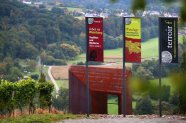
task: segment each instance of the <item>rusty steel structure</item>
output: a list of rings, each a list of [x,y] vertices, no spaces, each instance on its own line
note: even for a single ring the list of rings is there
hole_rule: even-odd
[[[89,106],[91,115],[92,114],[107,114],[107,97],[109,94],[118,96],[118,114],[121,114],[122,102],[122,69],[117,68],[113,68],[93,67],[89,67],[88,70],[88,76],[90,96],[90,104]],[[86,107],[87,102],[86,89],[86,80],[85,82],[86,77],[85,72],[86,74],[86,68],[83,66],[71,66],[69,70],[69,109],[71,113],[78,114],[80,113],[85,114],[87,110],[87,105]],[[132,114],[132,97],[128,87],[127,86],[126,96],[127,95],[126,100],[127,98],[126,107],[126,114]],[[126,81],[131,75],[132,74],[130,70],[126,70]],[[127,82],[126,85],[128,85]]]

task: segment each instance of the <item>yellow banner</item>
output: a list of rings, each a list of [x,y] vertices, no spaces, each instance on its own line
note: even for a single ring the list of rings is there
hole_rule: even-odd
[[[125,36],[128,38],[137,39],[141,39],[141,19],[139,18],[126,18],[125,27]]]

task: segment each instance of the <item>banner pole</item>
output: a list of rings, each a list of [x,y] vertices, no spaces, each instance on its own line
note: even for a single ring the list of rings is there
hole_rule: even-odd
[[[162,117],[162,94],[161,81],[162,69],[162,65],[160,61],[159,66],[159,87],[160,91],[159,100],[159,116]],[[160,60],[161,60],[161,59],[160,58]]]
[[[88,74],[88,61],[86,61],[86,86],[87,100],[87,117],[89,117],[90,112],[89,105],[90,107],[90,103],[89,100],[90,102],[89,91],[89,87]]]
[[[122,112],[124,118],[126,115],[126,83],[125,79],[126,81],[125,76],[125,16],[123,19],[123,25],[124,29],[123,36],[123,65],[122,78],[123,78],[122,81]]]
[[[161,67],[162,64],[162,60],[161,62],[162,58],[161,53],[162,50],[161,45],[161,41],[160,37],[161,35],[161,31],[160,26],[161,28],[160,23],[160,17],[159,19],[159,87],[160,91],[159,100],[159,117],[162,117],[162,102],[161,98],[162,94],[161,83],[161,78],[162,74],[161,76],[162,72],[161,68],[162,66]]]
[[[86,19],[86,87],[87,101],[87,117],[89,117],[90,112],[89,105],[90,107],[90,102],[88,101],[90,101],[89,97],[90,99],[89,94],[89,87],[88,74],[88,44],[89,46],[88,40],[89,42],[88,37],[88,17],[86,17],[85,21]]]

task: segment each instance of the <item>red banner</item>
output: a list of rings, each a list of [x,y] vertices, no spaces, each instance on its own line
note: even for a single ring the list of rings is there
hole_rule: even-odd
[[[105,61],[103,59],[103,47],[104,49],[103,42],[103,18],[91,17],[86,17],[87,33],[87,38],[88,44],[87,49],[88,47],[87,54],[87,58],[88,56],[87,60],[90,61],[96,61],[101,62]]]
[[[126,18],[124,18],[125,28],[125,61],[127,62],[140,63],[141,61],[141,20],[140,18],[136,18],[132,17],[133,18],[128,17]]]

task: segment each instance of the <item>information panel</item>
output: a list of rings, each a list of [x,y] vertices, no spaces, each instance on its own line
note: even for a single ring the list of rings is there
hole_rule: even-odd
[[[103,51],[104,47],[103,44],[103,18],[93,17],[86,17],[87,33],[87,42],[88,40],[87,46],[88,44],[87,49],[88,47],[87,54],[87,58],[88,56],[87,60],[89,61],[93,61],[102,62],[104,61],[103,56]]]
[[[178,23],[177,25],[178,19],[176,18],[170,18],[162,17],[160,18],[159,19],[159,27],[160,31],[159,38],[159,49],[160,51],[159,50],[160,63],[178,63]]]
[[[124,19],[125,29],[124,27],[125,41],[125,60],[126,62],[139,63],[141,62],[141,19],[139,18],[129,17],[125,17]]]

